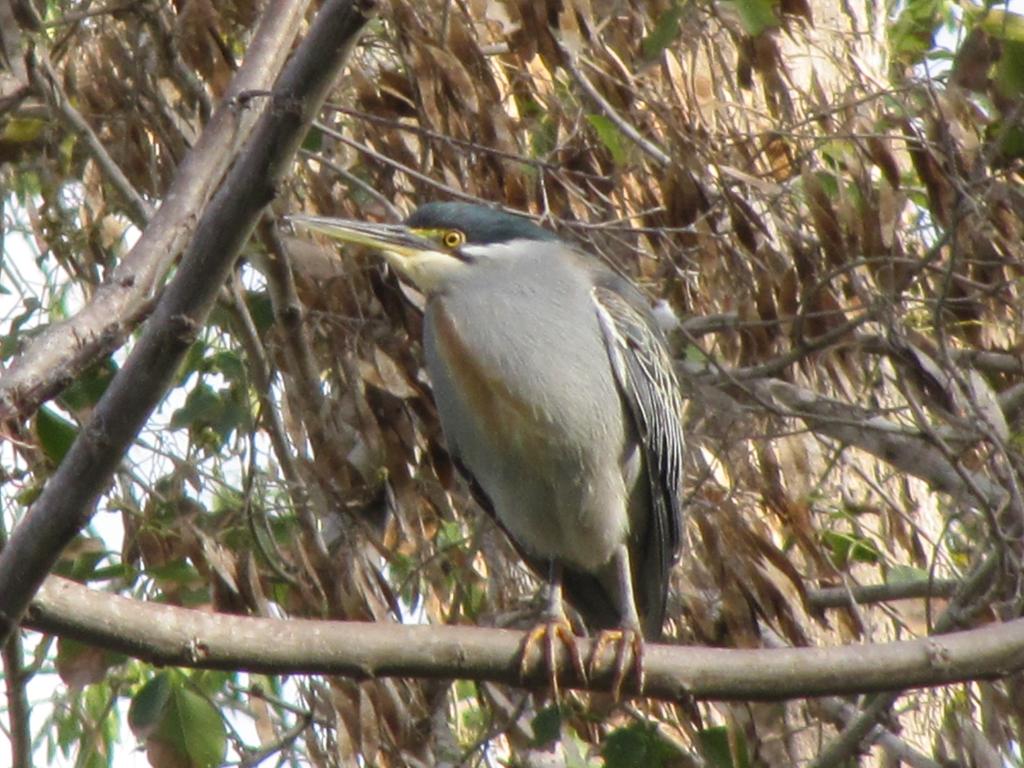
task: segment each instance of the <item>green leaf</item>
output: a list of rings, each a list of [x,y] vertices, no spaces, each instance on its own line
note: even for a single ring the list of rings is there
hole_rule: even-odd
[[[15,494],[14,498],[17,504],[25,508],[29,507],[38,499],[42,492],[43,484],[39,482],[29,484]]]
[[[230,381],[245,381],[245,366],[241,358],[237,353],[230,351],[222,351],[213,355],[206,363],[207,370],[218,372]]]
[[[74,764],[75,768],[110,768],[109,756],[111,751],[109,745],[93,736],[84,739],[80,737],[79,746]]]
[[[680,29],[680,23],[683,13],[683,4],[675,3],[661,14],[657,20],[653,29],[642,41],[642,51],[645,59],[650,60],[657,58],[678,37]]]
[[[548,112],[537,100],[530,95],[513,91],[517,110],[523,118],[534,117],[543,117]]]
[[[443,521],[436,532],[436,546],[440,549],[462,546],[466,543],[466,535],[460,523],[454,520]]]
[[[73,172],[73,166],[74,150],[78,142],[77,136],[72,133],[68,133],[61,141],[58,147],[59,155],[62,162],[62,169],[65,174],[69,174]]]
[[[54,572],[61,576],[81,582],[88,581],[94,575],[97,564],[106,557],[107,553],[106,543],[100,538],[87,536],[79,534],[62,551],[60,557],[54,567]]]
[[[226,753],[227,740],[225,727],[219,712],[208,700],[185,687],[174,687],[168,710],[168,716],[160,730],[161,737],[166,737],[190,759],[190,764],[198,768],[210,768],[221,765]]]
[[[44,120],[37,118],[26,117],[22,118],[11,118],[5,122],[0,138],[6,143],[13,144],[29,143],[37,140],[41,135],[47,124]]]
[[[1024,15],[991,7],[977,23],[986,33],[1003,41],[1011,42],[1024,43]]]
[[[622,135],[613,122],[603,115],[591,114],[586,117],[599,139],[612,156],[613,162],[617,165],[622,165],[626,160],[626,151]]]
[[[217,450],[235,430],[247,427],[251,420],[250,404],[246,399],[246,390],[237,384],[217,391],[201,380],[188,395],[184,405],[173,413],[170,420],[170,428],[175,429],[187,427],[192,437],[208,449]],[[218,364],[210,361],[219,360],[221,365],[233,358],[229,353],[204,362],[203,367]],[[238,374],[243,375],[241,370],[235,369]]]
[[[641,722],[617,730],[608,735],[602,747],[602,755],[605,760],[605,768],[660,768],[678,760],[680,754],[676,747],[669,743],[658,734],[655,725]]]
[[[1011,125],[999,134],[999,147],[1001,156],[1007,160],[1018,159],[1024,157],[1024,128],[1017,125]],[[1018,448],[1024,447],[1024,439],[1017,439]]]
[[[736,744],[739,754],[734,755],[728,727],[724,726],[702,729],[698,734],[702,756],[706,757],[708,768],[748,768],[750,762],[742,736],[738,737],[740,741]]]
[[[997,89],[1001,95],[1010,100],[1015,100],[1024,93],[1024,42],[1003,40],[1001,55],[996,67],[994,82]]]
[[[16,197],[20,207],[25,208],[28,200],[41,194],[42,185],[39,173],[32,171],[26,171],[23,166],[18,173],[14,173],[13,185]]]
[[[890,25],[888,30],[890,46],[896,57],[905,64],[917,63],[934,48],[934,36],[948,10],[946,0],[908,0],[894,23]]]
[[[694,344],[687,344],[684,350],[684,358],[687,363],[704,365],[711,361],[709,357],[701,348]]]
[[[323,132],[315,127],[310,127],[302,142],[301,148],[307,151],[315,153],[321,150],[323,139]]]
[[[928,572],[923,569],[908,565],[901,564],[897,564],[888,569],[885,575],[885,582],[891,584],[914,582],[920,581],[928,578]]]
[[[847,533],[829,531],[822,534],[823,543],[830,552],[834,564],[839,568],[845,568],[852,562],[857,562],[871,564],[877,564],[881,557],[880,551],[871,539]]]
[[[173,413],[169,424],[174,429],[191,426],[199,426],[210,423],[219,413],[222,408],[222,402],[220,396],[208,385],[200,382],[189,394],[184,405]]]
[[[766,30],[779,26],[779,22],[775,12],[776,3],[772,0],[736,0],[735,4],[739,14],[741,22],[749,35],[756,37]]]
[[[144,740],[157,730],[171,694],[172,683],[168,672],[161,672],[149,680],[135,695],[132,699],[128,714],[128,723],[137,738]]]
[[[35,432],[45,456],[55,465],[60,463],[73,443],[78,433],[78,427],[45,405],[38,410],[35,419]]]
[[[222,670],[205,670],[199,669],[192,672],[189,678],[192,686],[198,690],[212,697],[224,691],[229,683],[237,681],[237,672]]]
[[[23,304],[25,311],[13,318],[10,322],[8,328],[9,332],[2,337],[2,344],[0,344],[0,359],[7,359],[18,351],[21,335],[21,326],[34,317],[41,306],[39,302],[34,296],[24,300]]]
[[[462,585],[464,594],[463,605],[463,614],[468,618],[475,621],[480,615],[487,605],[488,595],[481,583],[474,582]]]
[[[267,291],[248,291],[244,297],[250,314],[259,333],[263,334],[273,326],[275,321],[272,301]]]
[[[91,581],[108,581],[116,579],[129,581],[133,581],[138,572],[132,566],[125,563],[115,563],[115,564],[97,568],[87,577]]]
[[[98,402],[118,370],[117,364],[108,359],[96,364],[85,371],[70,385],[62,392],[58,401],[61,405],[70,410],[75,411],[93,406]]]
[[[557,124],[551,119],[546,117],[534,123],[534,129],[530,133],[530,141],[532,156],[541,158],[545,157],[557,147]]]
[[[200,339],[191,345],[185,356],[179,368],[178,381],[179,385],[184,384],[192,374],[200,370],[204,362],[208,348],[206,342]]]
[[[533,733],[533,745],[538,748],[544,748],[556,741],[561,736],[562,716],[559,706],[550,706],[541,710],[531,721],[531,726]]]
[[[146,569],[146,573],[153,578],[178,584],[185,585],[197,583],[202,581],[200,574],[190,563],[184,560],[175,560],[165,564],[151,567]]]
[[[176,764],[196,768],[212,768],[221,764],[226,753],[227,740],[225,726],[217,709],[205,698],[191,690],[183,676],[169,672],[162,672],[145,684],[135,696],[129,709],[129,725],[139,739],[157,741],[177,757]]]

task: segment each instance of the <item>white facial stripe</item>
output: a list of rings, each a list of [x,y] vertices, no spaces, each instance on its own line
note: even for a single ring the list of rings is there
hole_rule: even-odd
[[[475,259],[487,259],[500,260],[520,257],[525,253],[530,253],[536,246],[537,241],[526,238],[519,238],[503,243],[481,244],[473,244],[463,245],[460,250],[469,257]]]

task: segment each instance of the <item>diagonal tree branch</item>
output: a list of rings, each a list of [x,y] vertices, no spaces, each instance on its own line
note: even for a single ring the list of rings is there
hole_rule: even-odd
[[[253,135],[201,217],[193,239],[138,344],[101,399],[91,418],[0,555],[0,641],[6,640],[62,550],[90,518],[96,501],[134,437],[163,395],[187,349],[195,339],[237,255],[284,176],[308,126],[374,7],[370,0],[334,0],[323,5],[307,35],[280,76]],[[281,0],[266,7],[269,16],[286,11],[289,3]]]
[[[944,453],[919,435],[911,434],[903,427],[881,417],[865,408],[824,397],[810,390],[778,380],[773,379],[754,383],[752,387],[757,396],[782,408],[788,415],[800,418],[816,433],[829,436],[859,448],[885,461],[895,468],[926,481],[936,490],[963,498],[966,503],[992,509],[998,509],[1008,497],[1006,490],[979,474],[970,474],[957,467]]]
[[[444,679],[455,677],[517,685],[544,686],[549,680],[546,664],[537,657],[522,680],[518,674],[522,632],[486,628],[251,618],[148,603],[96,591],[60,577],[50,577],[36,596],[25,622],[27,627],[70,637],[161,665],[255,671],[271,674],[335,674],[364,679],[396,676]],[[737,649],[648,645],[645,654],[645,696],[658,699],[779,700],[798,697],[877,692],[1004,676],[1024,668],[1024,618],[972,630],[901,642],[809,648]],[[610,688],[614,672],[610,651],[586,681],[578,680],[562,647],[559,679],[562,686],[599,691]],[[587,657],[595,646],[591,639],[579,638],[580,651]]]
[[[276,2],[264,16],[229,91],[222,104],[176,172],[175,178],[136,244],[117,265],[108,281],[98,289],[89,304],[67,321],[54,324],[35,338],[0,377],[0,420],[21,419],[35,412],[39,405],[55,395],[93,363],[120,346],[151,307],[152,296],[164,274],[186,246],[197,227],[197,212],[202,210],[253,129],[258,116],[257,110],[243,108],[239,97],[247,92],[266,90],[273,84],[292,46],[309,0],[292,0],[286,3]]]

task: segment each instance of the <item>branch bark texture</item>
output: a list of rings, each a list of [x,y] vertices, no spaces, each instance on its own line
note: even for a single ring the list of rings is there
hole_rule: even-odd
[[[250,618],[147,603],[100,592],[58,577],[50,577],[37,595],[25,622],[26,626],[118,651],[155,664],[251,671],[272,674],[335,674],[363,679],[395,676],[442,679],[459,678],[541,687],[549,683],[545,664],[535,657],[523,678],[518,674],[522,632],[486,628]],[[687,697],[722,700],[779,700],[799,697],[879,692],[1005,676],[1024,668],[1024,618],[978,629],[916,640],[869,645],[754,650],[648,645],[645,654],[645,697],[674,701]],[[612,649],[587,681],[578,679],[561,647],[561,686],[599,691],[608,691],[612,682]],[[592,651],[593,641],[580,637],[578,646],[586,659]]]

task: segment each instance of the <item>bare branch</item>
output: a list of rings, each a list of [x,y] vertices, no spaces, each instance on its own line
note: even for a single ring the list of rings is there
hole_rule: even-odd
[[[959,497],[975,505],[997,510],[1006,498],[1006,490],[980,475],[968,475],[970,482],[965,479],[965,474],[952,463],[943,452],[920,437],[866,409],[821,396],[809,390],[777,380],[756,382],[753,389],[759,396],[788,410],[790,415],[803,419],[811,429],[867,451],[903,471],[924,480],[937,490]]]
[[[580,88],[600,109],[605,116],[626,136],[632,141],[646,154],[663,166],[668,166],[672,164],[672,158],[655,144],[643,137],[635,127],[622,117],[589,80],[576,64],[574,54],[566,45],[562,45],[561,49],[564,56],[564,63],[567,69]]]
[[[127,448],[164,393],[188,347],[192,344],[238,253],[284,175],[313,116],[374,6],[338,0],[324,4],[306,37],[282,73],[256,130],[219,190],[204,211],[189,248],[142,337],[96,407],[92,417],[45,486],[41,496],[15,530],[0,556],[0,583],[6,585],[0,597],[0,641],[7,638],[60,553],[91,516],[93,506]],[[268,15],[288,13],[305,6],[301,0],[282,1],[265,9]]]
[[[224,102],[180,166],[159,207],[135,245],[115,267],[109,280],[97,290],[89,304],[67,321],[53,324],[34,338],[0,378],[0,420],[21,419],[35,412],[41,403],[56,395],[85,369],[120,346],[151,308],[151,299],[160,279],[181,253],[197,227],[197,211],[201,211],[255,125],[258,115],[255,110],[240,108],[239,93],[269,88],[289,53],[306,4],[297,1],[265,14]]]
[[[294,278],[288,256],[273,222],[265,220],[258,231],[270,254],[264,269],[277,322],[289,342],[282,346],[300,393],[299,401],[307,416],[305,420],[314,447],[329,466],[342,452],[333,449],[331,433],[324,425],[327,405],[321,389],[316,363],[303,320],[302,308],[296,293]],[[328,558],[327,550],[307,496],[306,502],[297,505],[298,517],[311,552],[316,557],[318,565],[322,565]]]
[[[50,576],[34,600],[25,625],[40,631],[59,634],[163,665],[257,671],[270,674],[320,673],[367,679],[396,676],[444,679],[453,677],[532,686],[544,686],[549,679],[543,660],[530,662],[525,679],[519,677],[518,662],[523,634],[515,631],[469,627],[267,619],[218,614],[137,601],[89,589],[69,580]],[[751,650],[648,645],[645,652],[646,696],[657,699],[778,700],[799,697],[884,691],[1003,676],[1024,669],[1024,618],[968,631],[909,641],[862,645]],[[613,679],[612,658],[602,659],[588,681],[578,680],[562,648],[559,681],[564,687],[607,691]],[[579,648],[586,657],[593,650],[593,640],[580,638]]]
[[[412,178],[429,186],[437,189],[455,198],[473,202],[479,202],[481,198],[463,192],[456,188],[441,182],[382,153],[378,152],[368,145],[354,140],[335,130],[319,121],[314,121],[316,128],[332,138],[384,165],[400,170]]]
[[[13,634],[7,641],[3,648],[3,665],[6,688],[7,707],[9,716],[8,732],[11,746],[11,768],[29,768],[32,764],[32,736],[30,726],[30,707],[28,702],[22,640],[18,634]]]
[[[840,735],[835,739],[809,764],[809,768],[831,768],[842,764],[854,754],[863,742],[876,727],[875,723],[889,708],[895,701],[896,694],[884,694],[874,697],[866,707],[856,714],[848,713],[847,723]]]
[[[145,13],[144,18],[160,46],[174,80],[186,95],[198,105],[200,119],[204,124],[209,120],[212,109],[209,97],[202,83],[184,63],[172,28],[158,8]]]
[[[904,741],[889,730],[876,725],[863,738],[880,745],[889,754],[912,768],[943,768],[940,764],[917,751],[913,749]],[[844,727],[862,713],[854,707],[835,697],[827,697],[818,701],[831,719],[840,722]]]
[[[913,598],[949,598],[955,591],[961,582],[950,579],[940,579],[934,580],[922,579],[917,581],[899,582],[888,584],[856,585],[849,587],[832,587],[807,590],[808,605],[816,609],[847,607],[854,603],[859,604],[867,604]]]

